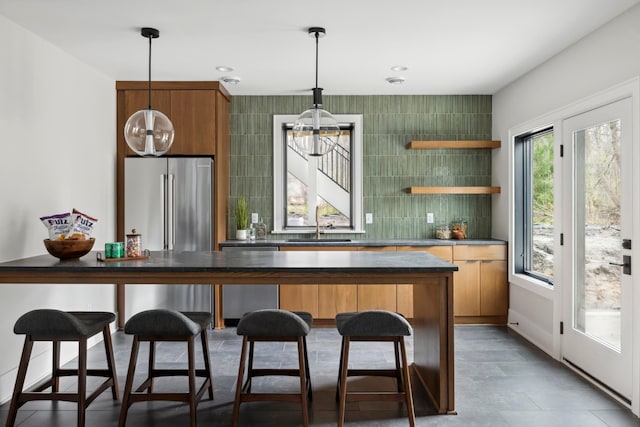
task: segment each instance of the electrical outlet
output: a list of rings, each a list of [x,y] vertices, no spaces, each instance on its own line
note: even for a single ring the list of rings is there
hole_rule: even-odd
[[[373,222],[373,214],[371,213],[366,213],[365,216],[365,223],[368,224],[372,224]]]
[[[432,213],[427,213],[427,223],[434,223],[434,214]]]
[[[255,223],[254,224],[259,222],[259,217],[258,213],[252,213],[251,216],[251,223]]]

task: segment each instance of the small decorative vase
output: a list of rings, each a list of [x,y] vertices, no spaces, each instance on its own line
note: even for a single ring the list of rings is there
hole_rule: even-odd
[[[236,230],[236,239],[239,240],[246,240],[247,238],[247,231],[246,229],[244,230]]]

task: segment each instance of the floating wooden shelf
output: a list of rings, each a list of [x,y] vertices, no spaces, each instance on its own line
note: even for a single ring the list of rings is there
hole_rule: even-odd
[[[501,187],[483,186],[439,186],[437,187],[410,187],[406,189],[406,192],[410,194],[499,194],[501,191]]]
[[[458,141],[412,141],[407,144],[406,148],[411,149],[472,149],[495,148],[501,148],[501,141],[483,140],[460,140]]]

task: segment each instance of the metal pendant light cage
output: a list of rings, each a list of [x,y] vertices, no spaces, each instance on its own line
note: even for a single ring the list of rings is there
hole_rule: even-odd
[[[313,99],[314,107],[305,111],[299,116],[294,124],[292,131],[292,135],[295,143],[304,153],[310,156],[322,156],[334,149],[338,142],[341,132],[338,122],[329,112],[322,108],[322,88],[318,88],[318,40],[326,34],[325,28],[320,27],[312,27],[308,29],[309,35],[315,38],[316,44],[316,53],[315,86],[313,90]]]
[[[141,35],[149,40],[148,96],[148,108],[135,112],[127,121],[124,128],[124,133],[125,139],[129,147],[140,156],[162,156],[169,150],[173,142],[175,133],[173,125],[171,121],[166,115],[159,111],[152,108],[151,103],[151,47],[152,39],[159,37],[159,32],[156,28],[141,28]]]

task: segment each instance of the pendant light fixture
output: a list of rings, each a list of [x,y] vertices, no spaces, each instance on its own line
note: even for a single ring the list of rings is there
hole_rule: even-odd
[[[312,27],[307,30],[310,36],[315,38],[316,46],[315,86],[313,90],[313,101],[314,107],[303,112],[296,121],[293,128],[293,139],[297,146],[305,153],[310,156],[322,156],[328,153],[336,146],[340,133],[340,128],[336,119],[327,111],[322,108],[322,88],[318,88],[318,39],[326,35],[325,29],[321,27]]]
[[[174,131],[173,124],[167,116],[159,111],[152,109],[151,102],[151,49],[152,39],[159,37],[159,30],[152,28],[141,28],[141,35],[149,40],[148,94],[148,108],[138,111],[131,116],[127,121],[124,128],[124,135],[128,146],[140,156],[160,156],[166,153],[170,148],[173,142],[174,136]]]

